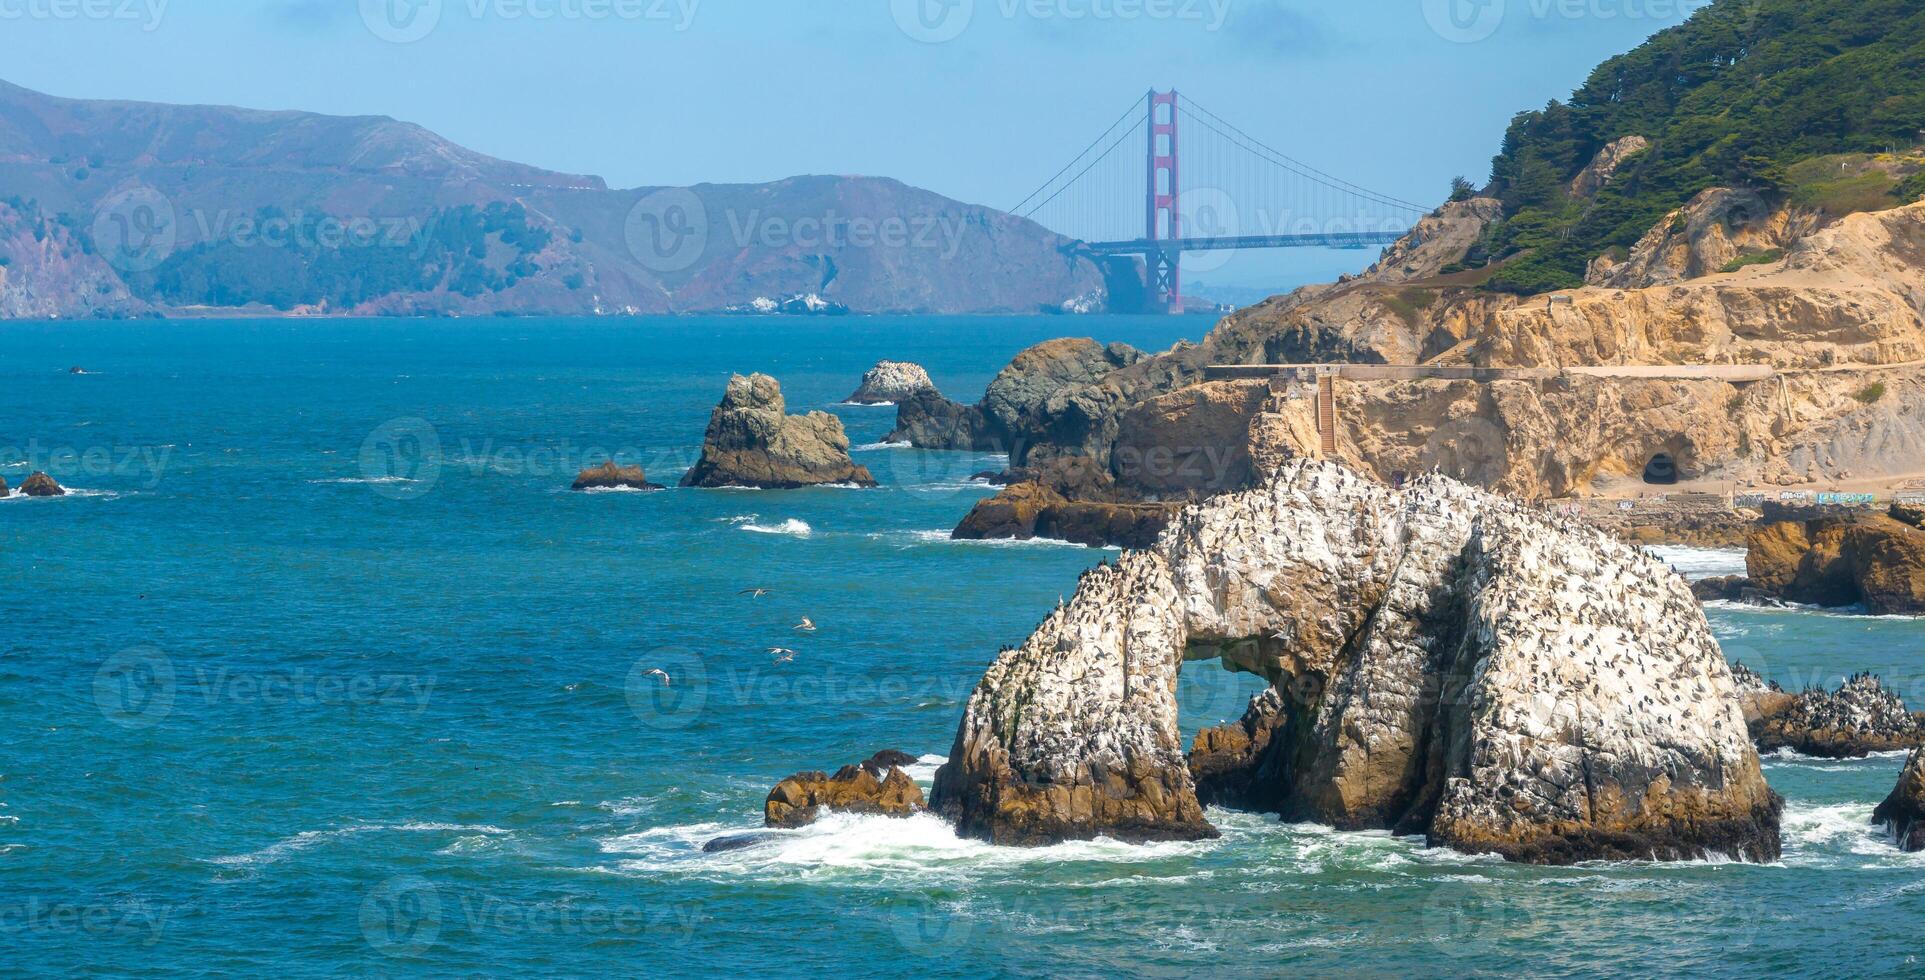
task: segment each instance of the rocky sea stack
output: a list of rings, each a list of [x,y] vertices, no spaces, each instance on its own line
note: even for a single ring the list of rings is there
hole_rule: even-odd
[[[1766,596],[1791,602],[1831,607],[1861,606],[1873,615],[1925,615],[1925,514],[1914,508],[1895,506],[1886,514],[1826,514],[1810,517],[1787,515],[1768,507],[1765,524],[1751,534],[1748,544],[1748,588]]]
[[[55,497],[65,495],[67,491],[54,480],[44,472],[34,472],[25,479],[19,489],[23,495],[31,497]]]
[[[1912,752],[1893,793],[1874,811],[1873,822],[1886,826],[1900,848],[1908,852],[1925,851],[1925,748]]]
[[[765,827],[791,829],[812,824],[824,810],[848,813],[906,817],[925,810],[926,802],[920,787],[900,767],[914,762],[913,758],[896,751],[884,751],[857,765],[845,766],[832,776],[821,772],[800,772],[779,782],[765,800]]]
[[[924,368],[914,363],[884,360],[879,362],[865,374],[856,392],[847,399],[850,404],[883,405],[900,403],[923,393],[935,393],[937,389]]]
[[[931,803],[968,837],[1028,846],[1101,835],[1135,841],[1214,837],[1197,794],[1201,782],[1216,802],[1340,827],[1426,834],[1432,845],[1550,865],[1595,859],[1688,859],[1718,852],[1764,862],[1778,857],[1780,800],[1766,785],[1729,667],[1686,583],[1650,557],[1601,533],[1435,475],[1395,491],[1328,462],[1287,461],[1255,490],[1224,495],[1184,510],[1153,548],[1095,568],[1020,648],[1002,652],[969,699],[947,763],[937,774]],[[1208,658],[1269,680],[1242,723],[1205,733],[1186,760],[1177,725],[1177,675],[1184,662]]]
[[[611,460],[598,467],[593,467],[580,471],[572,486],[573,490],[580,491],[610,489],[661,490],[662,486],[648,481],[643,466],[620,466]]]
[[[705,436],[702,457],[681,482],[684,487],[749,487],[781,489],[830,484],[877,485],[870,471],[850,460],[848,438],[838,417],[818,410],[802,416],[788,416],[780,386],[774,378],[760,374],[732,376],[723,399],[712,414]]]
[[[1761,681],[1747,669],[1739,674],[1741,695],[1753,738],[1760,752],[1774,752],[1781,749],[1824,758],[1863,758],[1873,753],[1905,750],[1925,745],[1925,722],[1908,710],[1898,694],[1883,686],[1878,677],[1867,674],[1855,675],[1836,691],[1810,690],[1794,696]]]

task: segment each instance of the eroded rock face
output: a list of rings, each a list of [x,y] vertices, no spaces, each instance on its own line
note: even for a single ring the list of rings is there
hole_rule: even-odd
[[[1832,607],[1861,606],[1874,615],[1914,615],[1925,613],[1925,530],[1903,519],[1907,512],[1902,507],[1889,514],[1823,516],[1807,520],[1775,520],[1755,530],[1748,541],[1748,573],[1754,587],[1765,594],[1786,601]]]
[[[606,489],[662,490],[663,486],[648,482],[643,466],[621,466],[611,460],[599,466],[581,470],[571,487],[574,491]]]
[[[34,472],[25,479],[19,489],[23,495],[31,497],[55,497],[64,495],[67,491],[44,472]]]
[[[779,489],[830,484],[876,485],[871,472],[850,460],[848,438],[838,417],[818,410],[802,416],[788,416],[779,383],[768,375],[732,376],[723,400],[713,412],[705,436],[702,457],[681,482],[684,487],[752,487]]]
[[[1418,221],[1409,234],[1386,249],[1379,261],[1359,278],[1385,282],[1396,282],[1435,276],[1447,266],[1463,261],[1468,251],[1480,240],[1491,225],[1503,216],[1503,203],[1495,198],[1479,197],[1448,203]]]
[[[1330,463],[1293,460],[1255,491],[1223,495],[1184,510],[1154,548],[1095,569],[1022,647],[1002,653],[972,696],[932,800],[967,836],[1025,845],[1104,834],[1129,839],[1197,838],[1213,833],[1199,812],[1198,779],[1218,798],[1344,827],[1425,832],[1433,844],[1553,864],[1595,858],[1688,858],[1715,851],[1764,860],[1777,856],[1779,799],[1766,788],[1729,669],[1683,580],[1630,546],[1446,479],[1428,476],[1397,492]],[[1270,679],[1277,693],[1259,697],[1237,732],[1219,730],[1208,738],[1195,776],[1176,745],[1176,671],[1183,660],[1212,656]]]
[[[865,374],[856,392],[846,400],[851,403],[868,405],[896,404],[922,393],[933,393],[937,390],[925,369],[914,363],[885,360],[879,362]]]
[[[1925,749],[1920,749],[1911,755],[1892,794],[1874,812],[1873,821],[1886,827],[1902,850],[1909,852],[1925,851]]]
[[[1838,691],[1811,690],[1792,696],[1775,690],[1747,692],[1746,703],[1753,736],[1760,751],[1771,752],[1782,749],[1822,758],[1862,758],[1876,752],[1896,751],[1925,745],[1925,724],[1907,709],[1902,699],[1873,675],[1863,674],[1852,677]]]
[[[783,780],[771,791],[765,802],[765,827],[793,829],[813,823],[824,810],[849,813],[905,817],[926,809],[926,802],[920,787],[899,767],[914,760],[901,752],[885,751],[858,765],[845,766],[832,776],[821,772],[800,772]]]
[[[1626,161],[1649,147],[1650,141],[1641,135],[1631,135],[1616,140],[1601,148],[1590,164],[1574,178],[1569,186],[1569,192],[1574,197],[1591,197],[1611,181]]]

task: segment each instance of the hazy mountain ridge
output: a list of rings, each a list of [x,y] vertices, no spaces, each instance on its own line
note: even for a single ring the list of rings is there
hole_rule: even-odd
[[[611,189],[599,178],[558,173],[476,154],[418,126],[383,117],[337,117],[298,112],[61,99],[0,82],[0,198],[13,206],[0,211],[0,294],[37,297],[0,306],[1,316],[95,316],[218,312],[390,315],[705,313],[814,293],[851,312],[1031,312],[1109,307],[1112,296],[1135,303],[1142,288],[1134,264],[1100,264],[1033,222],[881,178],[810,176],[754,185]],[[77,246],[70,255],[3,243],[33,240],[42,224],[62,228]]]

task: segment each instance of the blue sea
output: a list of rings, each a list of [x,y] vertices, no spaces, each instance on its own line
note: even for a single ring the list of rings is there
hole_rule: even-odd
[[[962,702],[1000,645],[1017,643],[1105,552],[1053,543],[957,543],[946,533],[989,489],[968,479],[1003,459],[881,446],[894,412],[838,405],[878,358],[917,360],[953,398],[973,401],[1012,354],[1065,332],[1157,350],[1209,329],[1202,318],[680,319],[651,320],[241,321],[0,325],[0,477],[47,469],[75,493],[0,504],[0,973],[138,975],[1111,975],[1915,976],[1925,908],[1925,856],[1898,855],[1868,821],[1902,762],[1768,758],[1768,778],[1787,799],[1784,859],[1775,865],[1614,863],[1548,870],[1424,849],[1421,841],[1213,811],[1221,841],[1140,846],[1101,841],[1015,851],[959,840],[938,820],[833,817],[760,848],[707,856],[704,841],[759,826],[762,798],[781,776],[905,749],[925,784],[949,747]],[[570,493],[574,471],[612,454],[672,486],[692,460],[730,371],[778,376],[792,408],[836,411],[881,488]],[[1711,616],[1730,653],[1794,688],[1873,668],[1925,707],[1925,626],[1917,621],[1716,608]],[[1182,679],[1186,729],[1238,717],[1253,681],[1199,664]],[[1732,553],[1666,552],[1694,576],[1742,563]]]

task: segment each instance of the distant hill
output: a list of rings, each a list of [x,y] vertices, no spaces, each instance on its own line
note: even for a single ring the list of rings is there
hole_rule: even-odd
[[[481,155],[414,125],[387,118],[55,98],[0,82],[0,317],[117,316],[222,312],[385,315],[644,314],[749,310],[801,296],[822,300],[793,306],[861,312],[1019,313],[1127,308],[1141,300],[1140,274],[1133,263],[1099,263],[1036,223],[880,178],[811,176],[761,184],[612,190],[598,177],[558,173]]]
[[[1657,34],[1639,48],[1601,64],[1570,99],[1516,117],[1494,162],[1491,192],[1505,203],[1505,217],[1475,258],[1502,264],[1489,281],[1493,289],[1531,294],[1583,284],[1588,262],[1610,251],[1628,249],[1662,218],[1708,187],[1737,187],[1824,210],[1832,215],[1907,204],[1925,191],[1917,147],[1925,137],[1925,8],[1914,0],[1718,0],[1685,23]],[[1624,162],[1596,194],[1574,193],[1572,183],[1602,149],[1626,137],[1643,137],[1651,146]]]

